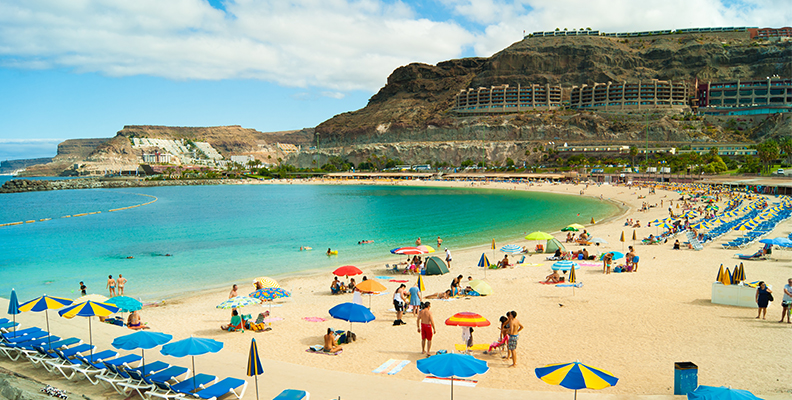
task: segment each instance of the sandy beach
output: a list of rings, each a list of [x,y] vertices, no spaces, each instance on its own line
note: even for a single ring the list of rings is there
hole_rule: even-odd
[[[528,255],[523,266],[486,271],[486,280],[494,290],[494,295],[431,302],[438,329],[431,349],[451,350],[462,341],[461,328],[442,323],[455,312],[473,311],[487,318],[493,325],[475,329],[474,343],[489,343],[498,338],[498,318],[513,309],[525,328],[520,336],[516,369],[498,355],[473,351],[474,356],[488,362],[490,371],[470,379],[478,380],[476,387],[455,387],[455,399],[531,398],[536,399],[571,399],[572,391],[537,380],[533,369],[547,364],[578,361],[610,371],[620,379],[616,386],[599,391],[581,391],[581,398],[602,399],[644,398],[649,399],[673,398],[674,362],[690,361],[698,365],[698,384],[746,389],[766,399],[792,399],[792,348],[792,325],[780,322],[782,290],[787,279],[792,277],[792,251],[774,251],[770,260],[744,262],[747,281],[764,280],[774,289],[775,301],[768,307],[766,320],[756,319],[756,309],[711,304],[711,288],[720,264],[732,268],[739,262],[734,253],[754,252],[762,245],[754,244],[742,251],[721,249],[720,242],[742,235],[734,231],[705,246],[703,251],[672,250],[673,239],[664,244],[642,245],[639,240],[660,230],[645,223],[668,216],[668,202],[680,198],[678,193],[658,189],[654,195],[646,188],[604,185],[541,184],[532,186],[501,183],[476,183],[474,187],[510,190],[532,190],[574,195],[585,189],[585,194],[624,206],[625,214],[587,226],[587,231],[609,243],[598,247],[586,246],[590,252],[625,251],[633,244],[641,259],[638,272],[603,274],[600,262],[584,265],[576,272],[581,289],[539,284],[550,271],[553,262],[545,260],[546,254]],[[371,309],[377,319],[369,324],[352,324],[358,339],[336,357],[305,352],[309,345],[319,345],[327,328],[348,329],[349,323],[329,317],[328,310],[340,302],[352,301],[352,294],[331,295],[329,288],[332,278],[331,270],[277,278],[281,286],[293,293],[291,298],[275,301],[271,309],[272,317],[280,317],[268,332],[222,332],[219,325],[229,323],[229,311],[214,308],[227,297],[230,288],[208,292],[198,289],[189,296],[168,300],[161,306],[143,308],[142,318],[152,330],[168,333],[179,339],[192,335],[217,339],[226,345],[219,353],[195,357],[197,372],[248,379],[249,384],[244,399],[255,399],[254,378],[244,376],[251,337],[256,339],[266,373],[259,377],[260,399],[272,398],[287,387],[308,390],[312,399],[447,398],[449,386],[421,382],[426,377],[414,365],[422,357],[415,317],[406,313],[404,326],[393,326],[392,293],[401,284],[390,280],[406,280],[409,288],[417,277],[387,273],[384,266],[403,257],[384,257],[359,266],[370,279],[382,276],[389,293],[371,298]],[[450,274],[425,277],[426,294],[444,291],[456,275],[485,279],[485,270],[475,266],[483,252],[494,262],[504,255],[487,244],[461,250],[446,242],[453,255]],[[0,366],[91,398],[121,398],[116,392],[81,381],[73,382],[30,366],[28,362],[12,362],[2,357]],[[52,334],[89,338],[86,319],[65,320],[52,311],[50,318]],[[110,348],[112,339],[132,331],[106,324],[93,323],[93,342],[101,349]],[[402,371],[391,376],[371,372],[390,359],[410,361]],[[45,325],[43,313],[24,313],[16,317],[24,326]],[[159,359],[188,367],[190,360],[165,357],[156,349],[145,352],[147,360]],[[426,182],[414,181],[395,184],[471,187],[469,182]],[[768,237],[788,236],[792,229],[792,219],[780,223]],[[238,277],[240,295],[253,292],[252,277]],[[635,228],[638,241],[632,242],[633,228],[623,226],[626,217],[642,221],[642,228]],[[245,307],[242,313],[255,315],[270,309],[268,305]],[[639,211],[642,202],[659,205],[647,211]],[[533,247],[536,243],[518,239],[512,243]],[[304,317],[322,317],[326,321],[308,322]],[[550,232],[563,243],[564,233]],[[579,245],[567,244],[567,250],[579,250]],[[219,269],[218,280],[228,280]],[[127,295],[135,295],[132,284]],[[627,242],[618,241],[623,232]]]

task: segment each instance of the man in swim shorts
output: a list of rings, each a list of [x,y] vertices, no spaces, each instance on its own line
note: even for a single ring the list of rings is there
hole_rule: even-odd
[[[516,319],[517,315],[516,311],[511,311],[507,313],[509,328],[509,337],[507,346],[508,352],[508,357],[512,358],[513,364],[509,367],[516,367],[516,351],[518,339],[518,334],[523,328],[520,322]]]
[[[430,354],[433,335],[436,331],[432,313],[431,312],[431,306],[430,302],[423,303],[421,311],[419,312],[417,321],[418,325],[418,332],[421,333],[422,345],[422,354],[426,354],[427,358]]]
[[[113,280],[112,275],[109,275],[106,288],[109,289],[110,297],[115,297],[115,287],[116,283],[114,279]]]
[[[124,288],[125,284],[127,281],[127,279],[122,277],[122,274],[119,274],[119,277],[117,281],[118,286],[118,290],[119,296],[123,296],[124,294]]]

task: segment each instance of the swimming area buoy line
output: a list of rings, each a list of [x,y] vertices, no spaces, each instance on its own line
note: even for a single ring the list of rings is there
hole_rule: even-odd
[[[152,198],[153,200],[143,203],[135,205],[107,210],[107,212],[113,212],[131,209],[151,204],[157,201],[159,199],[155,196],[146,194],[138,193],[126,193],[130,194]],[[53,218],[42,218],[37,220],[35,219],[30,220],[7,223],[0,224],[0,227],[3,227],[19,225],[31,223],[49,221]],[[66,215],[59,217],[60,219],[65,218],[79,217],[91,215],[98,214],[102,213],[102,211],[96,211],[92,212],[81,213],[70,215]]]

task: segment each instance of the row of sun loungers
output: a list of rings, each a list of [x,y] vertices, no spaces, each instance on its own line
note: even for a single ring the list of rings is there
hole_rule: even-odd
[[[778,224],[792,216],[792,210],[784,210],[774,217],[757,225],[756,227],[742,236],[723,244],[722,247],[726,249],[742,249],[750,245],[750,244],[773,231]],[[729,223],[730,227],[727,229],[732,229],[739,224],[758,214],[758,211],[754,211],[739,220],[739,222],[733,221]]]
[[[148,399],[194,399],[215,400],[227,396],[240,400],[247,389],[247,381],[230,377],[218,381],[217,377],[205,374],[190,376],[190,369],[158,361],[142,364],[142,357],[134,354],[121,355],[112,350],[97,351],[96,347],[85,343],[80,338],[69,338],[65,339],[52,335],[36,327],[11,330],[15,325],[6,319],[0,319],[0,348],[1,354],[14,361],[24,358],[52,373],[58,373],[70,381],[84,378],[93,385],[101,384],[106,387],[110,387],[126,397],[137,394]]]

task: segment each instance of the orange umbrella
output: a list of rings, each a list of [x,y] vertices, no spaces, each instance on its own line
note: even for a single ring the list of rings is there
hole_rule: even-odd
[[[373,279],[368,279],[356,285],[356,288],[360,291],[366,293],[377,293],[386,291],[388,289],[384,285]]]
[[[339,276],[346,276],[346,277],[355,275],[362,274],[362,271],[358,268],[354,266],[349,265],[347,266],[343,266],[336,269],[333,273],[334,275]]]
[[[480,327],[489,326],[490,322],[485,318],[477,313],[469,312],[460,312],[447,319],[445,322],[446,325],[455,326]]]

